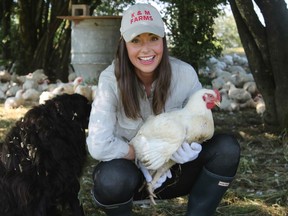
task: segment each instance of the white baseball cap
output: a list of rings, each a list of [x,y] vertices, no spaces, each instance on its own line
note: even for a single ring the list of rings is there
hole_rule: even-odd
[[[147,4],[139,3],[132,6],[125,11],[122,18],[120,32],[126,42],[132,41],[131,40],[135,37],[143,33],[152,33],[160,37],[164,37],[165,32],[164,25],[162,18],[159,13],[157,9],[150,4]]]

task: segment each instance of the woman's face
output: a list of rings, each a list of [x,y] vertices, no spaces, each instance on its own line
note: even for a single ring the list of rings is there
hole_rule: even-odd
[[[136,72],[139,76],[139,73],[145,76],[149,74],[152,75],[155,70],[160,63],[163,53],[163,38],[160,37],[156,35],[149,33],[144,33],[137,36],[129,42],[126,43],[127,50],[128,52],[128,56],[132,64],[135,66]]]

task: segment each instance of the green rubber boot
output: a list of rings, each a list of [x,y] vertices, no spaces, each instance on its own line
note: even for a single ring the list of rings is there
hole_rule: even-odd
[[[214,215],[215,211],[219,204],[223,196],[227,190],[234,177],[230,177],[220,176],[210,172],[206,169],[204,167],[195,183],[190,193],[188,203],[187,216],[210,216]]]

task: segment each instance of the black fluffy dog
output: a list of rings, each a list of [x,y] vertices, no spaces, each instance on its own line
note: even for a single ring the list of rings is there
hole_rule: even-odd
[[[86,147],[86,137],[85,130],[88,125],[88,121],[91,109],[91,105],[85,97],[77,94],[69,95],[66,94],[56,97],[48,101],[42,105],[36,106],[29,110],[15,125],[8,133],[0,149],[0,155],[1,159],[0,168],[0,216],[53,216],[59,214],[59,206],[63,207],[67,202],[70,206],[74,216],[83,216],[84,212],[78,198],[78,193],[80,188],[79,177],[81,176],[87,154]]]

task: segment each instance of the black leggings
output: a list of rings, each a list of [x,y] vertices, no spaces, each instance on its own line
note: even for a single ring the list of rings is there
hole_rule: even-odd
[[[177,164],[171,168],[172,178],[166,180],[160,188],[156,189],[155,193],[159,199],[168,199],[186,195],[190,193],[191,189],[203,167],[204,167],[209,171],[220,176],[232,177],[235,176],[238,166],[240,158],[240,147],[238,141],[232,136],[224,134],[213,135],[212,139],[211,139],[202,144],[202,150],[196,160],[181,165]],[[147,199],[148,195],[146,190],[139,190],[143,183],[144,177],[133,161],[122,159],[115,159],[107,162],[100,162],[95,168],[93,173],[94,187],[93,189],[95,198],[98,202],[104,205],[118,204],[126,202],[132,198],[135,200]]]

